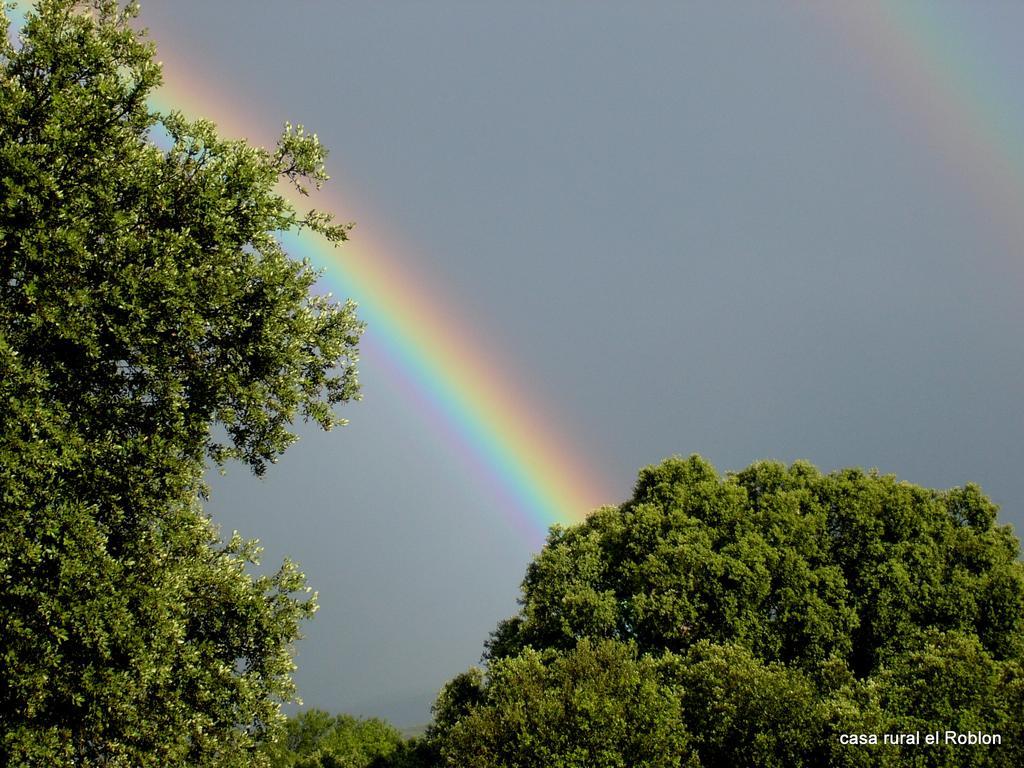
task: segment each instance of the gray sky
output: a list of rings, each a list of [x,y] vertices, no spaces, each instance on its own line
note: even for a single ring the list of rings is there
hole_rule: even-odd
[[[763,458],[810,460],[823,469],[867,465],[934,488],[976,481],[1003,507],[1002,518],[1021,527],[1024,342],[1021,302],[1024,262],[977,188],[968,158],[942,142],[935,114],[915,108],[880,46],[861,44],[807,3],[383,3],[148,0],[141,15],[166,58],[188,58],[230,100],[265,121],[253,133],[265,136],[286,119],[307,124],[331,150],[329,170],[354,209],[337,212],[344,220],[370,216],[403,246],[395,258],[439,284],[508,372],[543,404],[568,445],[624,499],[639,467],[674,454],[702,453],[724,472]],[[323,606],[299,649],[297,680],[306,705],[422,724],[440,684],[479,659],[486,633],[514,610],[518,585],[533,548],[444,441],[390,373],[368,360],[361,367],[365,400],[346,409],[351,425],[325,436],[308,431],[263,481],[235,468],[213,482],[212,512],[223,526],[263,540],[268,564],[290,555],[302,564]],[[1012,128],[1024,129],[1024,53],[1008,31],[1024,28],[1024,5],[923,6],[976,83],[992,90]],[[1024,189],[1024,175],[1014,172],[1006,206]]]

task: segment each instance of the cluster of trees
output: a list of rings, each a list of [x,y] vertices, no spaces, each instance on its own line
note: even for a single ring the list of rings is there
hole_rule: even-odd
[[[396,728],[377,718],[360,719],[347,715],[332,716],[322,710],[312,709],[301,713],[287,722],[283,736],[277,741],[268,743],[266,750],[271,768],[382,768],[402,766],[410,751],[411,745]]]
[[[485,672],[473,670],[452,681],[440,696],[429,736],[439,765],[452,766],[787,766],[1012,766],[1024,763],[1024,567],[1018,558],[1019,544],[1008,527],[996,524],[996,507],[973,485],[940,493],[856,469],[823,475],[808,464],[761,463],[722,478],[706,460],[673,458],[641,472],[631,501],[599,510],[579,526],[555,529],[525,575],[520,613],[499,625],[487,647]],[[1000,733],[1000,744],[967,746],[949,744],[864,747],[844,743],[843,735],[947,732]]]
[[[0,654],[0,764],[13,766],[275,768],[683,768],[731,766],[1018,766],[1024,764],[1024,575],[1017,538],[996,520],[996,508],[974,485],[939,493],[858,469],[823,475],[808,464],[759,463],[724,477],[700,457],[674,458],[642,471],[629,502],[598,510],[579,526],[555,527],[525,575],[519,613],[498,625],[484,651],[485,666],[456,676],[440,693],[426,734],[409,742],[385,723],[311,711],[284,723],[279,707],[293,694],[291,645],[316,603],[293,563],[259,579],[249,573],[258,549],[236,536],[224,540],[202,509],[204,465],[236,459],[260,474],[293,440],[289,425],[302,416],[328,428],[339,422],[332,406],[357,398],[356,357],[361,326],[352,307],[310,295],[316,273],[284,254],[276,233],[306,226],[340,242],[348,230],[321,212],[298,213],[274,188],[282,179],[304,190],[325,180],[324,151],[313,135],[289,128],[271,151],[219,138],[212,125],[152,111],[145,100],[161,78],[151,49],[117,0],[41,0],[15,44],[0,34]],[[999,733],[999,744],[863,747],[843,735],[928,732]]]
[[[261,746],[281,725],[280,703],[293,697],[291,645],[315,605],[301,573],[287,561],[274,575],[254,578],[247,569],[259,550],[237,536],[224,540],[202,509],[204,464],[236,458],[260,474],[292,441],[290,425],[301,416],[328,428],[340,422],[332,406],[357,398],[356,355],[361,326],[352,307],[309,295],[317,273],[283,253],[278,232],[307,226],[342,241],[347,230],[320,213],[299,214],[274,188],[281,179],[301,186],[323,182],[325,152],[313,136],[291,129],[271,151],[219,139],[212,125],[152,111],[146,100],[161,78],[151,45],[130,25],[136,9],[111,0],[42,0],[12,42],[5,8],[0,36],[0,675],[0,764],[7,766],[250,766],[262,760]]]
[[[553,528],[546,546],[527,568],[519,613],[499,625],[486,647],[486,669],[470,669],[444,686],[425,736],[355,766],[482,768],[728,768],[734,766],[1016,766],[1024,764],[1024,569],[1018,557],[1019,544],[1008,527],[996,525],[996,508],[973,484],[941,493],[856,469],[825,475],[808,464],[763,462],[722,478],[703,458],[671,459],[641,471],[632,499],[618,507],[603,507],[578,526]],[[919,734],[917,744],[865,746],[849,735]],[[945,732],[999,734],[998,743],[964,745],[946,742]],[[924,736],[938,731],[939,744],[925,744]]]

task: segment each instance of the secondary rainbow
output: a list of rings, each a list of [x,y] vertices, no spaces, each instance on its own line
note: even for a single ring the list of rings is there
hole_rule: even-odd
[[[1006,278],[1020,280],[1020,260],[1024,246],[1024,128],[1020,103],[1008,98],[1009,90],[999,84],[1005,79],[995,67],[985,67],[986,53],[966,35],[967,21],[984,6],[968,4],[947,6],[923,2],[840,2],[812,6],[823,23],[845,41],[854,65],[870,71],[898,112],[907,116],[906,126],[920,142],[938,154],[953,173],[956,185],[966,193],[967,203],[988,218],[988,228],[995,245],[1006,250],[1006,258],[997,264],[990,260],[978,267],[1003,271]]]

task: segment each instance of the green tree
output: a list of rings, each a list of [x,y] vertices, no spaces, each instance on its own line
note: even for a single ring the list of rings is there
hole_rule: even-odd
[[[697,456],[669,460],[641,471],[631,500],[598,510],[579,526],[553,528],[544,549],[527,568],[519,614],[499,624],[487,647],[489,678],[479,682],[481,702],[502,696],[512,701],[541,700],[559,690],[554,682],[509,682],[494,673],[516,664],[563,664],[585,642],[626,644],[665,668],[659,680],[679,691],[676,725],[702,766],[1018,765],[1024,763],[1024,734],[1019,715],[1024,709],[1024,569],[1012,530],[996,523],[996,508],[975,485],[939,492],[852,468],[825,476],[803,461],[789,467],[768,461],[723,477]],[[454,711],[441,696],[433,749],[443,756],[490,749],[497,729],[474,700]],[[878,733],[979,730],[1002,735],[1001,747],[907,746],[858,747],[842,743],[843,733]],[[555,733],[534,722],[528,731],[553,749]],[[588,721],[559,714],[552,720],[568,731]],[[522,709],[540,716],[535,704]]]
[[[689,764],[688,735],[679,720],[681,690],[676,683],[672,655],[656,660],[647,654],[638,658],[635,646],[605,639],[594,643],[584,638],[577,647],[565,653],[527,649],[516,656],[493,660],[485,676],[474,670],[453,680],[441,694],[436,709],[436,720],[429,735],[440,747],[441,764],[469,768],[678,768]]]
[[[0,43],[0,628],[0,764],[15,766],[224,766],[260,764],[259,746],[280,726],[279,704],[293,695],[291,645],[315,605],[299,571],[287,561],[274,576],[254,578],[246,571],[259,550],[236,536],[225,542],[201,509],[203,465],[235,458],[259,474],[292,442],[291,424],[301,416],[327,428],[341,422],[332,406],[358,398],[357,346],[361,328],[352,306],[309,294],[318,276],[307,264],[290,260],[278,240],[282,231],[310,228],[339,243],[348,231],[320,211],[298,212],[274,189],[281,180],[301,188],[323,183],[325,151],[314,136],[290,127],[270,151],[219,138],[213,125],[151,110],[146,97],[161,81],[152,46],[131,25],[137,9],[111,0],[41,0],[12,45],[5,17]]]
[[[286,722],[284,738],[269,748],[271,768],[373,768],[390,764],[389,759],[403,751],[404,743],[400,731],[378,718],[361,719],[346,715],[333,716],[321,710],[313,709],[301,713]]]

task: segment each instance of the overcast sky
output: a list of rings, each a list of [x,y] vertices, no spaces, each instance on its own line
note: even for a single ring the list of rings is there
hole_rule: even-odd
[[[826,471],[849,465],[876,467],[918,484],[944,488],[976,480],[1002,507],[1003,520],[1022,526],[1023,244],[993,220],[992,207],[1024,200],[1019,166],[999,196],[981,194],[967,158],[942,141],[941,110],[917,109],[883,49],[900,35],[868,44],[809,3],[388,3],[144,0],[142,16],[165,60],[189,61],[221,94],[261,121],[253,135],[266,135],[286,119],[307,124],[331,150],[329,170],[353,209],[340,218],[371,221],[399,246],[396,261],[430,277],[509,374],[542,403],[566,444],[624,500],[640,467],[673,454],[701,453],[724,472],[760,459],[808,459]],[[212,514],[225,527],[262,539],[269,564],[289,555],[301,563],[323,606],[299,648],[297,681],[306,706],[388,717],[400,725],[423,723],[441,683],[479,660],[483,642],[498,620],[514,612],[517,589],[535,545],[513,525],[463,459],[453,453],[394,374],[367,359],[361,366],[365,400],[344,409],[352,424],[327,435],[308,432],[261,481],[236,468],[213,480]],[[949,115],[970,108],[971,73],[992,92],[1011,121],[1022,115],[1024,51],[1012,31],[1024,28],[1024,4],[920,5],[964,65],[964,81],[950,80]]]

